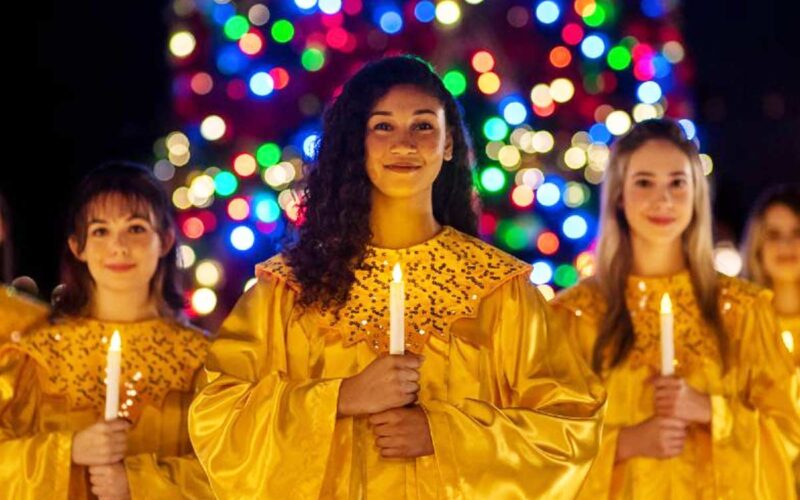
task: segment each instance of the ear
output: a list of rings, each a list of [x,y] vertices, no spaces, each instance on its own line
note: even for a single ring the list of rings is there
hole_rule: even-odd
[[[176,240],[175,230],[171,227],[161,238],[161,244],[162,246],[160,256],[163,257],[170,251],[175,244]]]
[[[443,157],[445,161],[451,161],[453,158],[453,151],[454,143],[452,134],[449,130],[447,133],[445,148],[444,151],[444,155]]]
[[[83,256],[83,252],[79,251],[77,238],[73,235],[67,239],[68,246],[71,252],[75,258],[81,262],[86,262],[86,258]]]

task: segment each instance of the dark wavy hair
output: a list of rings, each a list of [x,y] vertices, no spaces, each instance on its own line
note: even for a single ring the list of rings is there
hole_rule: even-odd
[[[152,214],[157,231],[163,243],[170,232],[176,235],[174,220],[169,199],[161,184],[147,168],[138,164],[123,162],[106,163],[89,173],[78,186],[67,212],[65,241],[74,236],[79,251],[83,251],[87,241],[90,211],[93,204],[107,200],[109,196],[119,196],[134,210]],[[54,315],[77,315],[83,313],[91,297],[93,281],[86,264],[77,259],[66,244],[62,253],[60,271],[62,284],[53,299]],[[173,244],[167,253],[160,258],[156,271],[150,283],[150,294],[155,294],[160,314],[175,317],[184,305],[184,300],[179,282],[179,272],[177,266],[177,245]]]
[[[433,185],[433,213],[437,222],[471,235],[477,235],[477,216],[473,206],[472,157],[470,142],[457,103],[429,64],[415,56],[395,56],[368,63],[349,80],[336,100],[324,113],[322,133],[316,162],[308,170],[301,212],[302,220],[293,243],[289,245],[284,255],[302,289],[300,303],[304,305],[341,306],[346,301],[355,279],[354,271],[362,265],[372,235],[369,224],[372,185],[367,175],[365,165],[365,140],[368,117],[377,101],[397,85],[412,85],[438,100],[443,105],[447,128],[453,139],[453,158],[445,162]]]

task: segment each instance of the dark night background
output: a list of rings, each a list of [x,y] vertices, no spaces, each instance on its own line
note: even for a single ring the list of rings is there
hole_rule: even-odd
[[[71,191],[84,172],[108,159],[126,159],[151,162],[153,141],[170,129],[170,75],[165,54],[168,22],[166,1],[108,2],[89,0],[82,2],[40,2],[36,4],[36,50],[34,55],[30,24],[18,21],[32,19],[30,12],[13,16],[16,33],[8,31],[2,36],[10,54],[4,69],[11,115],[6,118],[5,161],[0,171],[0,190],[9,201],[14,218],[13,239],[17,256],[16,274],[31,275],[47,295],[57,281],[57,264],[63,241],[61,218]],[[705,151],[714,158],[715,210],[719,236],[737,238],[750,204],[760,190],[777,182],[800,182],[800,81],[795,73],[800,66],[800,39],[797,32],[798,6],[796,2],[763,1],[683,0],[683,15],[687,52],[695,67],[696,118]]]

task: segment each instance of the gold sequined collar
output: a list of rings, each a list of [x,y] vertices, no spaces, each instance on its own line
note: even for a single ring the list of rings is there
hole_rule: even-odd
[[[531,272],[529,265],[480,240],[446,226],[438,235],[427,241],[407,248],[394,250],[370,246],[362,266],[355,271],[356,279],[347,302],[339,311],[338,319],[334,310],[319,309],[320,326],[325,334],[339,334],[345,347],[363,341],[379,354],[388,353],[389,327],[388,301],[392,267],[399,262],[404,276],[406,296],[406,349],[420,354],[431,335],[447,342],[452,324],[457,319],[475,317],[481,300],[510,279]],[[298,284],[291,278],[291,271],[279,255],[256,267],[258,276],[272,276],[284,281],[299,291]]]
[[[91,408],[102,413],[105,394],[105,368],[108,343],[115,330],[120,332],[122,343],[121,381],[122,385],[120,414],[135,420],[144,404],[159,407],[169,391],[191,391],[195,373],[204,363],[208,341],[201,331],[183,325],[175,321],[161,318],[129,323],[100,321],[88,318],[65,318],[39,327],[22,337],[18,344],[8,344],[8,348],[16,348],[29,355],[42,367],[44,389],[46,393],[67,397],[71,409]]]
[[[663,294],[668,293],[673,306],[676,367],[678,373],[690,373],[706,360],[718,360],[719,354],[713,334],[708,328],[697,303],[689,270],[685,270],[669,276],[655,277],[629,276],[626,291],[626,302],[636,329],[636,339],[630,355],[631,366],[636,367],[645,364],[657,369],[660,365],[660,307]]]

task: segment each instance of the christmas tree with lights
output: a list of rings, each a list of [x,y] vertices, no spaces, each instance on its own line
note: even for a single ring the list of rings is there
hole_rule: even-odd
[[[366,62],[385,55],[411,53],[429,60],[462,106],[476,152],[475,187],[482,199],[481,237],[535,265],[530,278],[547,298],[593,273],[598,191],[613,138],[625,133],[634,122],[666,115],[680,120],[689,138],[696,136],[690,97],[691,68],[686,59],[677,1],[543,0],[534,2],[463,0],[428,1],[294,0],[267,3],[202,0],[172,0],[169,57],[173,65],[174,129],[157,143],[154,172],[170,189],[184,243],[179,247],[182,267],[190,271],[189,313],[207,326],[215,325],[252,280],[253,266],[279,251],[285,234],[297,221],[304,169],[314,158],[323,107],[336,97],[343,83]],[[708,174],[711,160],[703,156]]]

